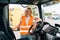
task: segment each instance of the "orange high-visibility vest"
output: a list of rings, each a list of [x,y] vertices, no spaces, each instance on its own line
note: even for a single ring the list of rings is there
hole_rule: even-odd
[[[30,27],[27,26],[33,26],[32,25],[33,21],[33,16],[30,16],[30,18],[28,24],[28,25],[26,23],[25,18],[27,17],[23,16],[22,15],[22,20],[20,26],[20,33],[21,35],[25,35],[28,34],[28,31]]]

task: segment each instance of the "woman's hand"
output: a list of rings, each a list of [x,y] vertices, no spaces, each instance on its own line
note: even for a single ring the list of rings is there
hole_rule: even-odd
[[[35,30],[37,25],[38,25],[37,22],[42,21],[40,18],[36,18],[34,19],[35,21],[33,23],[33,30]]]
[[[12,28],[12,30],[16,30],[19,26],[18,24],[16,27]]]

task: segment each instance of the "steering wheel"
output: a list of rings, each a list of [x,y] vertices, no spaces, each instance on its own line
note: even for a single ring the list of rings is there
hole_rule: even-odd
[[[43,29],[45,25],[49,25],[49,26],[51,25],[47,22],[44,22],[41,21],[37,22],[38,26],[37,24],[35,31],[34,29],[32,33],[29,31],[32,29],[33,25],[29,28],[28,32],[30,33],[28,34],[33,34],[41,32],[39,33],[45,33],[45,30],[41,30]]]
[[[37,22],[37,24],[38,24],[35,29],[35,31],[34,29],[32,33],[29,31],[32,29],[33,25],[29,28],[28,32],[30,33],[28,34],[34,34],[39,32],[40,30],[41,32],[42,26],[42,21]]]

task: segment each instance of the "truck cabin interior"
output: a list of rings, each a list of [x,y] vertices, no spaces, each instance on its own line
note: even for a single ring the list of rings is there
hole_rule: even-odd
[[[16,34],[13,33],[16,33],[15,31],[18,31],[17,33],[19,32],[18,30],[12,30],[11,26],[12,27],[10,23],[10,18],[9,18],[10,16],[9,16],[10,14],[9,14],[10,8],[12,8],[12,12],[14,10],[14,8],[16,8],[18,6],[21,7],[22,4],[22,7],[24,6],[24,7],[26,7],[26,4],[28,7],[32,7],[32,9],[35,9],[33,7],[37,7],[38,12],[35,11],[36,13],[38,13],[38,16],[36,16],[42,19],[42,21],[44,21],[44,18],[43,17],[44,17],[43,13],[42,13],[42,4],[44,8],[47,5],[49,6],[49,5],[56,4],[57,3],[60,2],[59,0],[58,1],[57,0],[0,0],[0,40],[17,40],[18,39],[18,40],[28,40],[27,38],[23,38],[23,39],[18,39],[19,37],[16,37]],[[35,40],[59,40],[60,39],[60,36],[58,36],[58,35],[60,35],[60,31],[59,32],[57,31],[58,32],[58,34],[52,35],[51,34],[48,34],[52,32],[47,33],[44,35],[44,39],[39,39],[39,37],[42,36],[38,32],[37,35],[35,35],[36,36],[36,38],[38,37],[38,39],[35,39]],[[55,26],[54,25],[50,28],[54,30],[57,29],[57,30],[60,30],[60,29],[58,29],[58,27],[57,28],[55,28],[56,27],[56,25],[60,25],[56,23]],[[16,24],[12,23],[12,24],[16,25],[19,22],[19,20],[17,20]],[[16,7],[12,8],[14,5],[18,5]],[[14,11],[19,12],[19,11],[17,11],[17,10],[21,10],[19,8],[17,10]],[[22,8],[22,12],[21,13],[23,13],[23,9],[25,9],[25,8]],[[15,18],[16,21],[16,18],[19,18],[21,15],[18,17]],[[33,10],[33,13],[34,13],[34,10]],[[50,30],[50,29],[47,29],[47,30]],[[57,35],[58,37],[55,36]],[[11,4],[12,6],[10,6]],[[50,23],[49,21],[48,23]],[[54,27],[55,29],[53,29]],[[38,36],[39,34],[40,36]],[[46,39],[45,39],[46,36]],[[44,4],[46,4],[44,5]],[[11,20],[11,21],[13,21]],[[56,32],[54,31],[54,32]],[[45,11],[45,10],[44,10]],[[16,14],[15,14],[16,15]],[[19,14],[18,14],[19,15]],[[13,15],[12,15],[13,16]],[[14,22],[15,22],[15,21]],[[47,22],[47,21],[46,22]],[[60,22],[60,21],[59,22]],[[14,31],[14,32],[13,31]],[[19,36],[19,35],[18,35]]]

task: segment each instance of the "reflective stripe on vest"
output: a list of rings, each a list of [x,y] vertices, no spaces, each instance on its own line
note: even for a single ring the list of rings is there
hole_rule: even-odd
[[[29,20],[28,25],[26,25],[25,16],[22,16],[22,21],[20,25],[20,33],[21,35],[25,35],[28,34],[28,31],[30,27],[28,26],[31,26],[33,22],[33,17],[31,16]],[[32,30],[31,29],[31,31],[32,31]]]

